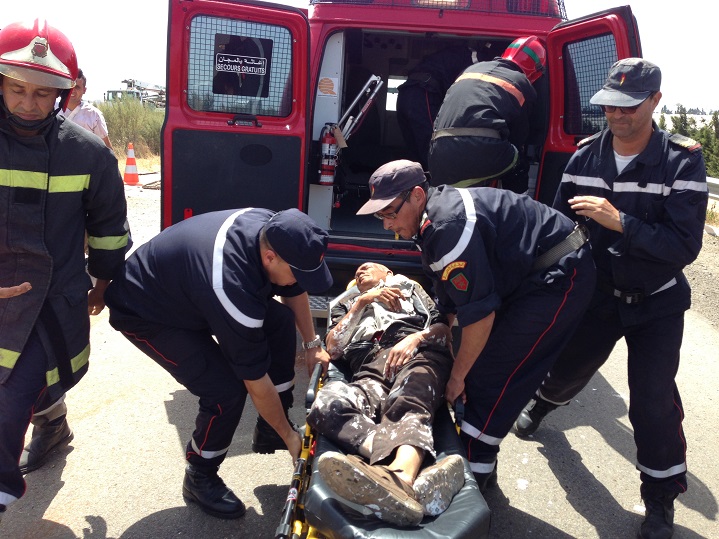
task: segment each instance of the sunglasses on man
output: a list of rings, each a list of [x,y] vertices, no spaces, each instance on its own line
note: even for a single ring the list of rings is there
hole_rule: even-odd
[[[653,91],[646,99],[637,105],[629,107],[619,107],[608,105],[600,105],[600,106],[604,113],[614,113],[618,109],[623,113],[621,114],[631,115],[635,114],[639,107],[640,107],[649,99],[654,95]]]

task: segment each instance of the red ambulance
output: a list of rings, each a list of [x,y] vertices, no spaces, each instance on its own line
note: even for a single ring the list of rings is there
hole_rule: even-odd
[[[530,195],[550,204],[566,163],[579,140],[603,128],[605,118],[599,108],[589,104],[590,97],[601,87],[610,66],[620,58],[642,55],[636,22],[629,6],[622,6],[568,22],[563,0],[312,0],[306,10],[272,3],[231,0],[170,0],[169,15],[166,117],[162,137],[162,228],[202,212],[241,207],[301,208],[332,235],[327,257],[337,288],[342,289],[362,261],[380,261],[399,273],[424,281],[414,243],[396,238],[371,216],[355,216],[356,210],[369,198],[368,178],[379,164],[405,155],[404,141],[398,123],[396,107],[397,89],[420,58],[447,46],[463,44],[497,52],[498,57],[515,38],[535,34],[547,47],[547,69],[537,84],[540,113],[539,134],[530,146]],[[321,316],[326,304],[318,298],[313,303],[314,314]]]

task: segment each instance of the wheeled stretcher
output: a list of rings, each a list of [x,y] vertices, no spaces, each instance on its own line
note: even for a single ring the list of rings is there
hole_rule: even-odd
[[[329,451],[341,451],[326,437],[316,435],[310,427],[306,425],[302,452],[296,465],[281,521],[276,533],[276,539],[319,539],[370,538],[394,539],[435,538],[479,539],[487,537],[490,524],[490,511],[478,488],[468,464],[465,458],[465,484],[453,499],[448,509],[437,517],[425,517],[418,527],[400,528],[379,520],[367,509],[338,499],[326,485],[313,465],[322,453]],[[433,428],[435,448],[438,460],[450,454],[465,455],[454,423],[447,407],[441,407],[436,415]],[[311,378],[305,404],[308,413],[324,380],[342,378],[347,379],[346,375],[333,365],[323,378],[319,364]],[[461,421],[458,413],[454,416]]]

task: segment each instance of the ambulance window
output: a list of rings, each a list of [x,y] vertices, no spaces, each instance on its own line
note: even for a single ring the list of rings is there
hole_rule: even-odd
[[[388,78],[387,84],[386,111],[396,111],[397,107],[398,87],[407,80],[406,77],[399,77],[390,75]]]
[[[218,112],[283,117],[288,116],[291,111],[291,88],[292,36],[288,29],[280,26],[208,16],[196,16],[191,23],[188,71],[188,104],[192,109],[203,112]]]
[[[616,45],[612,33],[566,44],[563,51],[565,75],[565,102],[564,129],[566,133],[577,135],[590,135],[603,129],[605,122],[604,114],[599,106],[591,105],[589,100],[602,86],[611,65],[617,61]]]

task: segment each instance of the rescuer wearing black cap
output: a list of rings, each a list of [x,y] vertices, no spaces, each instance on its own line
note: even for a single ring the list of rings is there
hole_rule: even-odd
[[[110,324],[168,372],[200,400],[194,431],[186,447],[187,466],[183,486],[184,499],[198,504],[204,512],[220,518],[239,518],[246,508],[216,473],[226,456],[249,394],[259,414],[253,445],[254,451],[266,453],[288,448],[293,461],[298,456],[302,442],[286,415],[291,406],[294,375],[296,328],[301,334],[307,367],[311,370],[318,361],[326,365],[330,359],[314,329],[307,293],[324,293],[333,282],[324,259],[329,235],[302,212],[294,208],[276,213],[266,209],[249,208],[201,214],[171,226],[137,249],[105,294],[110,313]]]
[[[480,491],[496,483],[498,447],[534,390],[551,366],[589,302],[595,283],[595,271],[584,230],[557,211],[528,197],[505,190],[486,187],[465,189],[448,186],[428,187],[427,178],[419,163],[401,160],[382,165],[369,179],[371,198],[357,214],[372,214],[383,221],[384,227],[405,239],[413,239],[420,249],[424,270],[433,280],[439,311],[448,315],[450,327],[456,318],[461,331],[461,339],[444,396],[452,404],[460,395],[467,400],[460,435]]]
[[[591,306],[581,321],[576,332],[515,424],[518,435],[531,435],[549,412],[572,401],[608,358],[616,342],[624,337],[628,351],[629,419],[633,427],[646,517],[637,536],[643,539],[667,539],[673,533],[674,499],[687,488],[686,442],[682,428],[683,410],[675,378],[679,365],[685,311],[690,307],[691,291],[682,269],[695,260],[701,248],[708,197],[705,166],[700,144],[684,136],[665,133],[652,121],[652,114],[660,99],[661,71],[655,64],[641,58],[627,58],[614,63],[603,87],[589,101],[602,107],[609,127],[579,143],[579,148],[567,165],[553,206],[570,218],[582,220],[590,231],[593,257],[598,270],[597,287]]]

